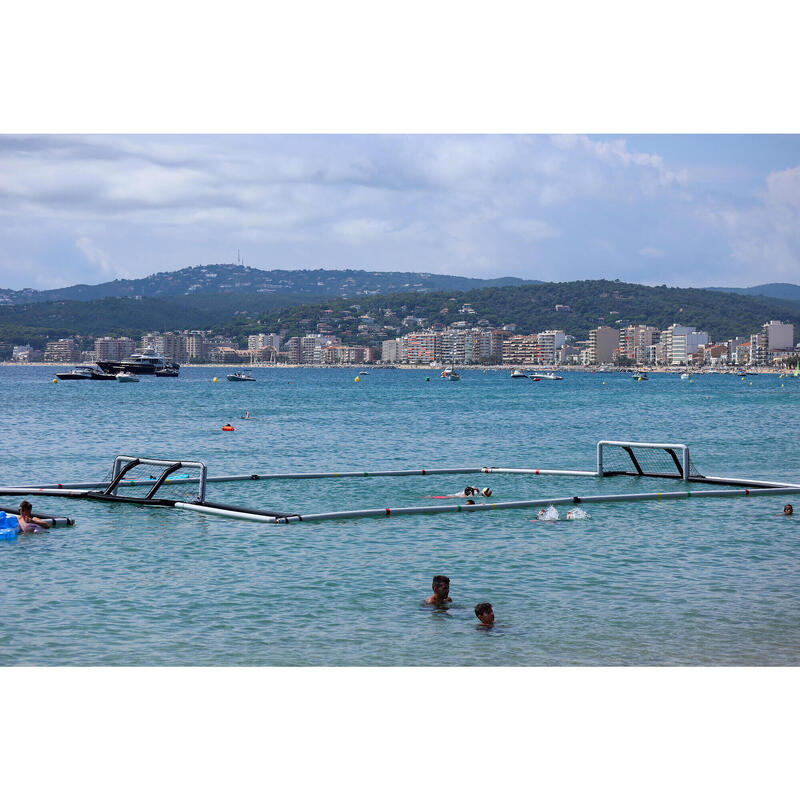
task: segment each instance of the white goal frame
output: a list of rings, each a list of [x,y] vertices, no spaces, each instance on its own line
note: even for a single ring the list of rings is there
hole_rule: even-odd
[[[690,477],[690,454],[689,447],[684,444],[676,444],[622,441],[602,440],[597,443],[597,475],[602,478],[605,474],[604,467],[604,449],[609,447],[622,448],[633,448],[672,451],[679,455],[681,476],[683,481],[688,481]]]

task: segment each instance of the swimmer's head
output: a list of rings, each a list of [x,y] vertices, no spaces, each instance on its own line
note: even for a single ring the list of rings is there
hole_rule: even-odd
[[[445,594],[449,591],[449,587],[450,581],[449,577],[444,575],[435,575],[432,580],[432,589],[435,593],[438,587],[445,589]]]
[[[546,511],[545,509],[541,509],[537,514],[537,518],[541,519],[542,518],[546,515]]]
[[[468,498],[465,503],[467,505],[475,505],[475,501],[473,499],[469,498]]]
[[[470,486],[466,486],[464,490],[465,497],[466,496],[471,496],[474,492],[474,488]]]
[[[494,624],[494,612],[491,604],[487,602],[477,603],[474,609],[475,614],[483,626],[490,627]]]
[[[486,487],[481,490],[481,494],[486,497],[490,497],[492,495],[492,491],[490,488]]]
[[[30,502],[24,500],[19,503],[19,513],[24,515],[25,514],[30,514],[32,510],[32,507]]]
[[[783,513],[786,515],[792,515],[793,513],[793,507],[791,504],[787,504],[784,506]]]

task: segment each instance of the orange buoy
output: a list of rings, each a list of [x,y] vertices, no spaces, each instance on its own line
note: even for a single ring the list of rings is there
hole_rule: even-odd
[[[223,431],[233,431],[236,429],[231,425],[225,425],[220,429]]]

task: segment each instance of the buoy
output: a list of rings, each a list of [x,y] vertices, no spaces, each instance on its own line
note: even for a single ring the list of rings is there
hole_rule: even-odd
[[[604,382],[603,380],[602,385],[606,385],[605,380]]]
[[[637,381],[640,382],[642,381],[642,377],[641,376],[637,378]]]
[[[357,375],[354,380],[356,382],[360,382],[360,379]]]
[[[426,377],[426,382],[430,382],[430,377],[428,377],[430,376]]]
[[[752,381],[748,383],[750,384],[749,385],[753,386],[751,385],[753,385]]]
[[[782,382],[781,387],[782,388],[784,388],[784,384]]]
[[[225,425],[220,429],[223,431],[233,431],[236,429],[231,425]]]
[[[52,379],[52,383],[58,383],[58,379],[54,378]]]
[[[214,377],[213,380],[214,383],[217,383],[218,382],[218,378],[216,377]]]

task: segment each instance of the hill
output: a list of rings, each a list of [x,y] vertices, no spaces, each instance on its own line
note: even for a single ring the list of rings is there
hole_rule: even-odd
[[[763,296],[786,301],[800,302],[800,286],[788,283],[771,283],[745,288],[708,287],[708,290],[752,296]]]
[[[118,280],[96,285],[83,284],[45,291],[0,289],[0,304],[19,304],[71,300],[87,301],[111,297],[135,299],[149,297],[171,298],[215,294],[280,294],[285,301],[308,302],[317,297],[348,297],[404,291],[459,290],[495,286],[519,285],[525,282],[520,278],[506,277],[488,280],[418,272],[382,272],[347,269],[343,270],[310,269],[288,270],[263,270],[236,264],[219,264],[184,268],[176,271],[157,273],[141,279]]]
[[[688,324],[707,331],[714,341],[755,332],[770,318],[791,321],[800,331],[800,308],[789,308],[779,301],[700,289],[654,287],[604,280],[580,281],[490,288],[463,292],[438,292],[421,295],[406,293],[360,299],[355,305],[349,300],[328,301],[323,305],[307,305],[271,310],[252,322],[242,319],[225,328],[225,332],[243,336],[257,331],[287,329],[290,335],[301,335],[321,322],[346,341],[362,341],[367,337],[357,335],[354,316],[367,315],[390,337],[414,328],[402,325],[405,316],[423,317],[427,326],[436,323],[450,325],[463,320],[469,327],[484,319],[490,327],[513,323],[521,334],[551,329],[562,329],[581,340],[587,338],[590,329],[602,325],[617,327],[630,324],[648,324],[663,329],[673,323]]]
[[[513,323],[521,334],[556,328],[584,340],[590,329],[602,324],[617,327],[629,324],[650,324],[662,329],[675,322],[694,325],[708,332],[714,341],[755,332],[770,318],[790,321],[800,330],[800,308],[791,308],[780,300],[700,289],[653,287],[602,280],[531,284],[460,291],[409,292],[348,298],[312,297],[313,302],[297,305],[295,294],[203,294],[165,298],[109,298],[87,301],[63,301],[5,306],[0,317],[0,340],[13,344],[43,345],[46,340],[73,334],[86,340],[101,335],[128,335],[134,337],[151,330],[205,330],[236,337],[243,344],[250,333],[285,330],[290,336],[322,331],[340,336],[345,342],[376,343],[420,327],[415,318],[421,318],[424,325],[464,322],[469,327],[480,324],[495,327]]]

